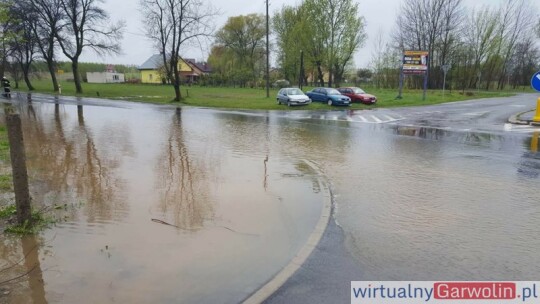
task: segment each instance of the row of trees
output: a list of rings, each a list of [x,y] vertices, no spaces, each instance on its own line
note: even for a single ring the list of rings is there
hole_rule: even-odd
[[[371,67],[374,72],[373,80],[376,85],[382,87],[394,87],[397,83],[397,75],[395,71],[399,69],[403,50],[426,50],[430,52],[429,65],[429,88],[441,88],[443,83],[442,65],[452,65],[449,78],[456,88],[462,89],[481,88],[487,90],[494,88],[503,89],[508,83],[514,88],[521,85],[527,85],[531,76],[540,64],[540,51],[536,40],[540,35],[540,23],[536,24],[538,14],[529,0],[505,0],[499,7],[487,6],[468,11],[461,0],[404,0],[393,33],[388,42],[382,33],[374,39],[375,52],[372,57]],[[409,86],[420,87],[420,79],[409,78]]]
[[[277,54],[277,63],[282,77],[294,83],[299,82],[307,83],[309,76],[324,85],[326,77],[330,86],[341,83],[347,70],[352,66],[354,53],[365,43],[365,21],[359,14],[359,5],[351,0],[306,0],[296,6],[285,6],[272,17],[272,29],[277,41],[273,47]],[[215,73],[211,82],[225,82],[230,79],[235,84],[256,86],[262,83],[266,59],[265,48],[266,25],[264,16],[259,14],[249,14],[251,15],[230,17],[227,22],[215,35],[215,41],[208,60]],[[305,64],[300,63],[303,56]]]
[[[346,72],[353,62],[353,57],[357,50],[364,44],[366,39],[364,18],[359,15],[359,5],[351,0],[307,0],[296,6],[285,6],[273,17],[273,28],[276,35],[277,43],[278,62],[286,79],[297,80],[307,83],[308,75],[317,79],[320,85],[324,86],[324,71],[328,73],[328,86],[339,85],[343,80]],[[302,66],[300,59],[303,55],[305,64]]]
[[[4,76],[7,68],[13,76],[21,72],[29,89],[33,90],[29,75],[32,64],[36,59],[45,61],[50,74],[54,91],[58,91],[59,87],[56,77],[56,61],[59,51],[70,60],[77,93],[82,93],[81,77],[79,71],[79,59],[84,49],[91,49],[99,54],[114,53],[119,53],[120,49],[119,41],[122,37],[124,26],[122,22],[111,24],[107,12],[100,7],[102,0],[0,0],[0,33],[2,41],[1,50],[0,76]]]

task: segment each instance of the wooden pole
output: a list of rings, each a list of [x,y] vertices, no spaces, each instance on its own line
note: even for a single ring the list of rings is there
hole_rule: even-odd
[[[31,223],[31,200],[29,192],[27,167],[26,166],[26,160],[21,121],[19,114],[15,114],[11,108],[5,108],[6,120],[10,149],[10,153],[12,168],[13,181],[16,203],[17,219],[19,224]]]

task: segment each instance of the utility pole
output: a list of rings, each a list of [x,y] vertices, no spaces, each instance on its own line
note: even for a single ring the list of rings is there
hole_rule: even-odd
[[[299,75],[300,73],[299,80],[299,88],[302,89],[303,89],[304,73],[304,54],[303,50],[301,50],[300,61],[300,70]]]
[[[5,107],[5,117],[8,133],[8,137],[10,148],[10,155],[12,167],[13,182],[15,195],[16,209],[17,219],[18,223],[22,225],[26,223],[31,225],[31,199],[29,191],[27,167],[26,166],[26,158],[23,138],[23,134],[21,120],[19,114],[15,114],[13,108],[9,107]]]
[[[270,63],[269,58],[269,7],[269,0],[266,0],[266,97],[269,98],[270,94],[269,95],[270,82],[270,78],[269,80],[270,75],[269,68]]]

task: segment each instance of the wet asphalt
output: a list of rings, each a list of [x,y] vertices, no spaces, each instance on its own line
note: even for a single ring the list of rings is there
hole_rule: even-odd
[[[507,98],[494,98],[443,104],[433,106],[372,110],[373,115],[401,118],[396,121],[389,122],[390,125],[395,125],[398,129],[403,127],[426,128],[423,132],[432,133],[437,130],[444,131],[446,137],[451,137],[455,134],[475,132],[508,136],[526,136],[534,132],[540,131],[540,128],[530,127],[515,127],[507,124],[507,118],[519,112],[529,111],[535,107],[537,94],[522,94]],[[299,271],[298,271],[264,303],[351,303],[350,286],[351,281],[370,280],[366,275],[366,271],[352,254],[345,241],[348,232],[338,225],[334,219],[329,225],[316,249]],[[337,120],[340,113],[321,113],[321,118]],[[293,112],[288,115],[299,115]],[[430,136],[421,136],[430,139]],[[354,117],[355,113],[349,113]]]

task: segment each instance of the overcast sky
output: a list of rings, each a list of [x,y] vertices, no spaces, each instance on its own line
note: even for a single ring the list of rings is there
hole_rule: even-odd
[[[138,10],[138,0],[106,0],[102,7],[110,13],[112,21],[124,20],[127,26],[122,45],[123,54],[116,56],[100,57],[86,50],[80,61],[118,64],[127,64],[140,65],[149,57],[156,52],[151,43],[144,37],[143,25],[141,21],[143,13]],[[368,39],[361,50],[357,52],[354,59],[356,67],[366,67],[369,63],[371,55],[374,51],[372,39],[382,30],[387,35],[392,31],[402,0],[356,0],[359,4],[361,15],[365,17],[367,24],[366,30],[368,35]],[[220,10],[221,14],[214,19],[216,29],[221,27],[226,21],[228,17],[253,13],[265,14],[265,0],[204,0]],[[185,50],[185,57],[203,61],[208,57],[209,46],[201,48]],[[496,6],[504,0],[464,0],[465,5],[470,9],[474,7],[483,5]],[[285,4],[292,5],[301,2],[300,0],[270,0],[270,16]],[[540,1],[532,0],[533,4],[540,8]]]

